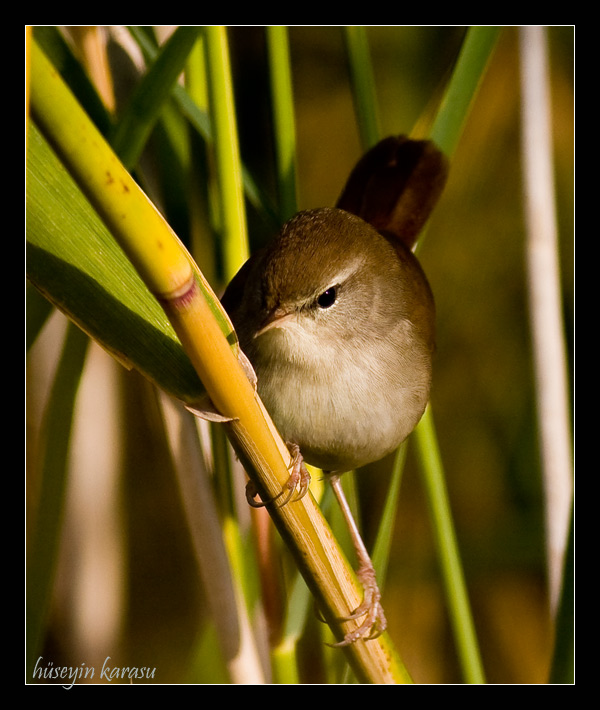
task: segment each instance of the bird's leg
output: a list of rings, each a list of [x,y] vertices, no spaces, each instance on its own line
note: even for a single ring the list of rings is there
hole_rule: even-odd
[[[377,584],[375,571],[372,562],[362,539],[342,488],[339,474],[329,474],[328,477],[349,529],[358,560],[357,576],[363,587],[364,593],[363,601],[356,610],[349,615],[346,619],[364,619],[358,627],[347,634],[341,642],[332,645],[338,647],[346,646],[361,638],[373,639],[380,635],[385,629],[387,624],[381,602],[381,593]]]
[[[305,465],[298,444],[287,443],[292,459],[290,466],[290,475],[287,482],[279,494],[269,501],[264,502],[255,500],[257,491],[252,481],[249,481],[246,487],[246,497],[249,504],[253,507],[262,507],[277,500],[282,496],[284,496],[283,500],[279,502],[280,506],[286,505],[291,499],[298,500],[302,498],[308,491],[311,479],[310,475]]]

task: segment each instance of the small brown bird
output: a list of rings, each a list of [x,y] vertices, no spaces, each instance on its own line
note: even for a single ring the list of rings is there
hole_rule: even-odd
[[[253,255],[233,278],[222,299],[237,332],[242,349],[255,370],[259,394],[283,438],[299,456],[291,488],[298,484],[303,495],[310,480],[301,459],[322,469],[331,482],[351,529],[359,561],[358,576],[365,590],[364,602],[349,618],[365,618],[339,645],[381,633],[386,624],[372,563],[352,519],[339,482],[339,474],[377,460],[394,450],[414,430],[428,403],[431,382],[435,311],[430,286],[411,248],[443,189],[447,173],[447,161],[430,141],[414,141],[402,136],[382,140],[359,161],[335,207],[302,211],[286,223],[272,244]]]

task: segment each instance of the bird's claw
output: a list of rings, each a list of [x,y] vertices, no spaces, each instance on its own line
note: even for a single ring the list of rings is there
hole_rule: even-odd
[[[282,507],[292,500],[300,500],[308,491],[311,479],[310,475],[304,463],[303,458],[298,445],[294,444],[288,444],[292,459],[290,466],[290,474],[286,483],[275,497],[268,501],[257,501],[256,499],[258,492],[255,485],[252,481],[248,481],[246,488],[246,497],[249,504],[253,507],[258,508],[277,501],[279,506]],[[283,500],[278,500],[283,496]]]
[[[369,640],[379,637],[386,629],[387,623],[381,602],[381,595],[372,565],[365,564],[358,570],[357,575],[364,588],[364,597],[362,603],[348,616],[343,620],[348,621],[364,618],[361,624],[351,631],[347,633],[342,641],[331,645],[335,647],[342,647],[350,645],[359,639]]]

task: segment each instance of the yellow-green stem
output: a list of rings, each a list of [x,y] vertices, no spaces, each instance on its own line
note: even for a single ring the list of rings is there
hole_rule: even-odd
[[[241,461],[264,497],[273,498],[287,481],[290,456],[224,333],[201,275],[175,235],[123,167],[102,137],[94,128],[44,56],[36,48],[32,68],[32,107],[45,132],[80,185],[101,214],[153,293],[158,297],[217,410],[231,420],[224,425]],[[361,588],[312,496],[308,494],[303,499],[281,507],[268,507],[282,537],[287,542],[325,617],[339,639],[357,622],[339,622],[361,602]],[[377,639],[357,642],[346,648],[345,652],[357,675],[364,682],[387,683],[409,683],[410,679],[386,633]]]
[[[222,26],[209,26],[204,29],[209,86],[210,109],[214,134],[214,144],[220,195],[222,202],[221,206],[223,249],[225,279],[229,280],[249,257],[242,177],[231,75],[226,28]]]

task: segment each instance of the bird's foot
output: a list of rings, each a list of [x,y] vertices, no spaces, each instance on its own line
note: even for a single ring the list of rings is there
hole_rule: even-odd
[[[292,500],[300,500],[308,491],[311,479],[311,477],[304,463],[303,458],[298,445],[294,444],[288,444],[292,459],[289,469],[290,473],[288,480],[278,495],[268,501],[256,501],[258,492],[253,482],[249,481],[246,487],[246,497],[249,504],[253,507],[262,507],[270,503],[277,501],[279,506],[283,506]],[[279,500],[283,495],[283,500]]]
[[[374,568],[370,562],[366,562],[359,567],[357,576],[363,587],[364,593],[363,602],[345,620],[352,620],[363,619],[361,623],[353,630],[347,633],[342,641],[331,645],[334,647],[342,647],[350,645],[359,639],[367,640],[376,638],[386,630],[387,623],[381,603],[381,594],[376,579]]]

